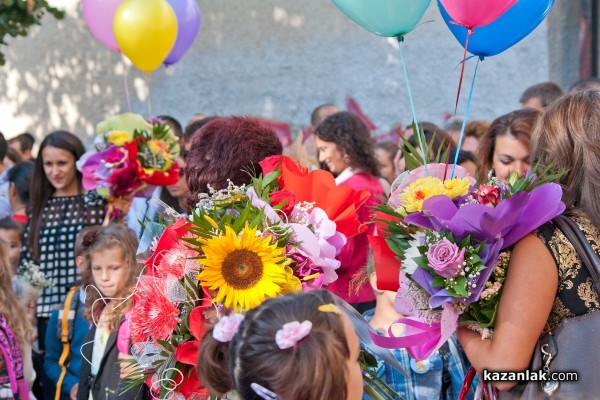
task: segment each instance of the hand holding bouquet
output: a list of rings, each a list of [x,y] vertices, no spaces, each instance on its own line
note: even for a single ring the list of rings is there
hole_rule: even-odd
[[[481,185],[475,185],[462,168],[456,167],[456,177],[446,179],[451,167],[443,164],[429,164],[406,173],[397,179],[398,183],[387,204],[379,207],[378,227],[380,237],[370,239],[380,244],[383,239],[390,248],[378,251],[392,251],[401,263],[399,288],[396,303],[397,311],[407,317],[400,321],[407,324],[407,337],[402,338],[402,348],[408,342],[408,350],[417,360],[426,358],[440,347],[456,329],[459,322],[487,335],[494,322],[508,263],[509,253],[504,252],[526,235],[564,211],[560,186],[551,182],[557,176],[547,176],[547,170],[521,178],[512,173],[507,182],[492,179]],[[401,342],[392,337],[383,346],[395,347]],[[376,260],[385,258],[375,254]]]

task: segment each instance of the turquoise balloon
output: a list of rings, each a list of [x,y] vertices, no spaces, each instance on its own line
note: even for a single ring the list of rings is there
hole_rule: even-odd
[[[364,28],[375,34],[386,37],[396,37],[404,35],[413,30],[424,14],[432,0],[332,0],[335,5],[349,18]]]

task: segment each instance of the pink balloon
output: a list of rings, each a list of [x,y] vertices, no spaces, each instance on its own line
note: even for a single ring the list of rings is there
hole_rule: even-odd
[[[113,32],[113,22],[117,9],[124,0],[82,0],[83,15],[85,20],[94,36],[110,49],[119,52],[119,48]]]
[[[469,29],[480,27],[490,24],[497,19],[516,3],[519,0],[440,0],[447,12],[454,22]]]

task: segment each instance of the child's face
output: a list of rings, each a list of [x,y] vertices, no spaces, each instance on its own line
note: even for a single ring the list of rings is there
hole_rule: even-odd
[[[347,394],[346,400],[358,400],[362,399],[363,393],[363,384],[362,371],[358,360],[360,353],[360,343],[351,321],[346,315],[342,315],[342,316],[347,343],[350,351],[350,357],[346,362],[347,374],[346,378]]]
[[[90,254],[91,268],[95,286],[99,289],[103,296],[110,298],[115,297],[119,292],[124,283],[126,276],[126,265],[122,250],[118,247],[111,247]]]
[[[21,246],[22,242],[20,233],[15,230],[0,229],[0,240],[7,246],[8,250],[9,259],[13,275],[16,274],[18,267],[19,263]]]

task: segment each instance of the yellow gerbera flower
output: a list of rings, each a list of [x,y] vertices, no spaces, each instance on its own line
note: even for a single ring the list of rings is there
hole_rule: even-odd
[[[214,301],[223,303],[225,307],[237,310],[242,309],[247,310],[255,307],[262,303],[266,297],[274,297],[291,289],[291,278],[285,262],[286,258],[283,248],[278,248],[276,244],[272,243],[270,237],[265,238],[256,235],[257,229],[246,225],[239,237],[231,227],[225,227],[225,234],[207,239],[199,239],[204,257],[200,262],[204,266],[198,277],[201,285],[218,292]]]
[[[466,177],[462,178],[457,178],[449,179],[445,180],[443,184],[446,190],[446,195],[452,199],[459,196],[463,196],[467,194],[469,190],[471,183],[470,179]]]
[[[134,139],[133,138],[133,137],[129,132],[125,131],[118,131],[114,130],[116,131],[111,131],[107,136],[106,138],[107,142],[115,145],[120,147],[124,145],[126,143]]]
[[[169,151],[168,146],[164,141],[156,139],[150,139],[147,143],[148,147],[153,154],[163,158],[167,158],[169,155]]]
[[[423,177],[425,178],[420,178],[405,188],[403,192],[399,196],[401,202],[401,206],[398,211],[405,215],[405,214],[422,210],[423,202],[429,198],[436,195],[445,194],[446,189],[440,179],[433,177]]]

